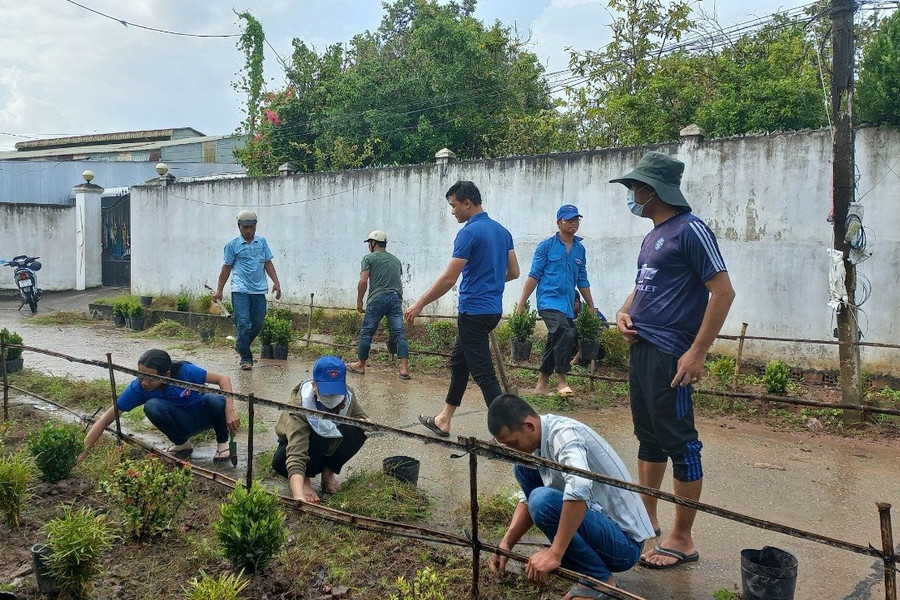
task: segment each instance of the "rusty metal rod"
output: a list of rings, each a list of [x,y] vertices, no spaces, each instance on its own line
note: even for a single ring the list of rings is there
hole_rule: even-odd
[[[3,392],[3,408],[4,420],[6,423],[9,419],[8,412],[8,405],[9,387],[8,375],[6,367],[7,347],[5,339],[0,339],[0,368],[2,368]]]
[[[248,397],[248,429],[247,452],[247,460],[246,483],[247,490],[251,490],[253,479],[253,463],[254,441],[255,400],[255,396],[251,393]]]
[[[480,562],[480,551],[479,528],[478,519],[479,509],[477,493],[477,453],[470,450],[474,448],[477,440],[473,437],[470,437],[466,445],[470,448],[469,457],[470,509],[471,524],[472,560],[473,577],[471,595],[473,599],[477,600],[479,596]]]
[[[739,383],[738,379],[740,374],[744,343],[748,324],[744,322],[741,329],[740,339],[736,355],[734,373],[732,384],[732,391],[736,391],[738,387]]]
[[[489,334],[489,339],[490,345],[497,367],[504,393],[508,394],[515,393],[510,387],[498,342],[495,331],[491,330]]]
[[[106,353],[107,358],[112,400],[112,408],[115,418],[116,433],[118,440],[118,444],[122,446],[122,432],[119,412],[117,406],[117,397],[118,397],[115,380],[115,372],[113,366],[112,357],[112,353]]]
[[[309,312],[308,321],[308,326],[306,338],[306,347],[309,347],[311,338],[311,334],[313,318],[314,302],[314,293],[310,293],[310,298]]]
[[[747,336],[743,339],[757,341],[764,341],[798,343],[828,345],[840,345],[841,341],[831,340],[799,339],[795,338],[781,338],[769,336]],[[900,345],[896,344],[872,342],[851,341],[850,344],[855,346],[899,349]],[[739,336],[720,334],[716,339],[731,340],[738,340]]]
[[[885,600],[897,600],[897,582],[894,551],[894,546],[892,534],[891,513],[891,504],[887,503],[876,503],[879,512],[882,542],[882,550],[884,554],[884,564]]]

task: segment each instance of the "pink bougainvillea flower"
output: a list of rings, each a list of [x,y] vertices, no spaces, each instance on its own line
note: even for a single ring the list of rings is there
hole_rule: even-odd
[[[277,126],[281,124],[281,120],[277,113],[270,109],[266,109],[265,113],[266,117],[265,117],[267,121]]]

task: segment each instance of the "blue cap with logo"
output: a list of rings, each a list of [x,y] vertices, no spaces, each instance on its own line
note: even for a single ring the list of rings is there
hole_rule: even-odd
[[[347,395],[346,376],[346,367],[342,359],[335,356],[324,356],[315,363],[313,370],[313,380],[317,386],[319,395]]]
[[[560,207],[557,212],[556,220],[568,220],[572,219],[576,217],[582,217],[575,205],[567,204]]]

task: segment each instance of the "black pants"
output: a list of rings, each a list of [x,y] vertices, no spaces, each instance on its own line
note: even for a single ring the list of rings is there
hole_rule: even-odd
[[[545,376],[553,373],[564,374],[570,372],[573,346],[576,335],[575,322],[562,312],[555,310],[543,310],[539,312],[548,330],[548,338],[544,349],[540,371]]]
[[[470,315],[458,314],[458,336],[452,349],[450,358],[451,380],[445,403],[456,407],[460,406],[467,386],[470,374],[483,393],[486,404],[489,406],[494,399],[502,394],[495,372],[490,347],[489,334],[498,324],[501,318],[501,314]]]
[[[353,457],[359,451],[366,440],[366,435],[363,429],[352,425],[344,424],[339,424],[338,429],[343,435],[336,449],[331,454],[327,454],[335,438],[327,438],[319,435],[313,431],[311,434],[305,476],[311,478],[319,474],[327,467],[336,474],[341,472],[343,465]],[[286,464],[286,441],[280,442],[272,460],[272,469],[287,479],[288,475]]]

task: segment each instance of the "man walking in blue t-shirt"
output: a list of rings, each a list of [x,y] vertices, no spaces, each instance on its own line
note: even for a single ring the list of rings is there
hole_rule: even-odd
[[[683,163],[663,153],[652,151],[645,154],[633,171],[610,182],[624,184],[628,189],[628,206],[634,215],[652,220],[654,227],[644,238],[638,259],[635,287],[616,316],[617,328],[631,344],[630,373],[630,393],[635,435],[639,440],[638,463],[639,482],[644,486],[660,489],[669,457],[673,464],[674,494],[698,501],[702,490],[701,443],[693,421],[692,388],[704,374],[706,355],[723,324],[735,295],[714,235],[705,223],[691,213],[691,208],[679,188],[684,167]],[[640,563],[647,568],[664,569],[699,560],[699,554],[691,534],[696,511],[676,504],[674,525],[655,549],[644,552]],[[659,532],[656,498],[642,496],[653,526]]]
[[[539,371],[539,378],[534,390],[535,394],[547,394],[550,375],[555,371],[557,375],[557,393],[563,397],[572,397],[576,393],[568,386],[566,375],[571,367],[572,351],[576,334],[574,305],[577,288],[586,301],[591,312],[595,311],[586,269],[586,252],[580,237],[576,236],[582,216],[574,205],[568,204],[559,208],[556,215],[558,232],[540,243],[535,250],[531,268],[517,307],[519,313],[525,312],[527,300],[537,287],[537,309],[548,331],[548,337]]]
[[[448,437],[453,415],[461,403],[470,374],[481,390],[487,406],[502,393],[494,368],[491,356],[489,334],[498,324],[502,315],[502,299],[505,283],[519,277],[519,267],[510,233],[483,211],[481,193],[472,181],[459,181],[445,193],[453,215],[459,223],[465,224],[456,236],[452,257],[444,272],[421,298],[408,308],[404,315],[407,322],[412,323],[426,305],[440,298],[452,288],[461,274],[458,302],[458,334],[450,357],[451,379],[443,411],[434,416],[419,415],[420,422],[438,436]]]
[[[263,326],[267,308],[265,295],[268,291],[267,274],[273,283],[272,289],[276,299],[281,299],[281,289],[278,277],[272,261],[273,255],[265,239],[256,235],[257,215],[253,211],[243,210],[237,216],[237,223],[241,235],[228,242],[224,250],[224,263],[220,273],[214,300],[221,301],[225,284],[231,275],[232,301],[236,333],[235,349],[240,356],[240,366],[242,370],[252,370],[253,356],[250,347]]]

